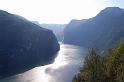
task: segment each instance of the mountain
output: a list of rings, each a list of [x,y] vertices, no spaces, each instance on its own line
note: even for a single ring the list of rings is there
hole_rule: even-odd
[[[108,7],[103,10],[98,14],[94,17],[86,20],[83,20],[77,25],[78,20],[73,21],[75,22],[70,22],[69,26],[68,24],[64,31],[64,38],[63,43],[72,44],[81,46],[89,48],[97,48],[101,50],[104,50],[113,46],[120,41],[122,41],[124,38],[124,9],[121,9],[117,7]],[[70,26],[70,24],[72,25],[73,23],[73,26]]]
[[[70,44],[73,43],[74,40],[72,39],[77,36],[74,35],[78,33],[74,32],[72,31],[74,31],[84,22],[87,20],[78,20],[74,19],[72,20],[71,21],[65,28],[64,31],[64,38],[63,42],[65,43],[69,42]],[[76,29],[76,27],[77,27],[77,28]],[[69,41],[68,42],[68,40],[69,40]]]
[[[48,29],[52,30],[55,35],[56,36],[58,41],[62,41],[63,37],[63,32],[66,25],[67,24],[40,24],[40,26]]]
[[[20,16],[8,13],[8,12],[0,10],[0,78],[2,78],[6,77],[20,73],[21,73],[28,70],[33,68],[34,67],[48,64],[53,62],[57,52],[58,52],[60,48],[57,40],[55,36],[52,31],[41,27],[31,22]]]

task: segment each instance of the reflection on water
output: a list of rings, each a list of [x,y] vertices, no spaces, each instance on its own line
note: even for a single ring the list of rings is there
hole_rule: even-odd
[[[3,79],[4,80],[0,80],[0,82],[71,82],[71,80],[75,74],[79,71],[79,67],[80,67],[82,60],[83,62],[83,57],[86,53],[86,49],[84,49],[84,48],[72,45],[61,44],[59,53],[58,54],[57,58],[56,58],[54,63],[49,65],[38,67],[36,67],[33,69],[18,75]]]

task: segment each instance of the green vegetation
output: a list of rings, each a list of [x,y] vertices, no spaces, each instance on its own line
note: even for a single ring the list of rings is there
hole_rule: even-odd
[[[101,56],[102,54],[99,53],[98,50],[94,49],[90,49],[89,52],[89,53],[86,57],[83,65],[80,70],[80,73],[74,76],[73,80],[71,81],[74,82],[124,82],[124,43],[120,43],[119,45],[114,48],[108,50],[107,54],[106,54],[103,56]]]

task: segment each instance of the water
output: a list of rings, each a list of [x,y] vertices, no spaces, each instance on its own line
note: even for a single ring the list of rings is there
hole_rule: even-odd
[[[16,75],[11,77],[6,78],[2,80],[0,80],[0,82],[71,82],[72,79],[74,75],[78,73],[79,72],[79,68],[81,65],[83,61],[83,59],[86,53],[86,49],[84,49],[84,48],[72,45],[61,44],[60,49],[60,50],[57,57],[56,58],[54,63],[49,65],[44,66],[36,67],[33,69],[28,71],[21,74]]]

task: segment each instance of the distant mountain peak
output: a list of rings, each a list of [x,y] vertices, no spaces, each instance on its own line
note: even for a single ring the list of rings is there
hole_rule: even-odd
[[[112,9],[121,10],[121,8],[119,7],[108,7],[103,10],[109,9],[112,10]]]
[[[3,10],[0,10],[0,15],[5,15],[9,14],[9,13]]]
[[[113,46],[117,43],[123,40],[124,40],[124,9],[122,9],[118,7],[108,7],[103,10],[96,16],[92,18],[88,19],[84,22],[78,23],[74,21],[75,22],[70,22],[67,26],[64,31],[64,38],[63,43],[76,45],[81,46],[88,48],[97,48],[101,50],[106,50],[107,48],[111,48]]]
[[[104,9],[95,17],[104,16],[111,16],[115,15],[118,16],[118,15],[123,13],[124,15],[124,9],[122,9],[118,7],[108,7]]]
[[[100,12],[112,12],[124,10],[118,7],[108,7],[106,8],[102,11]]]

